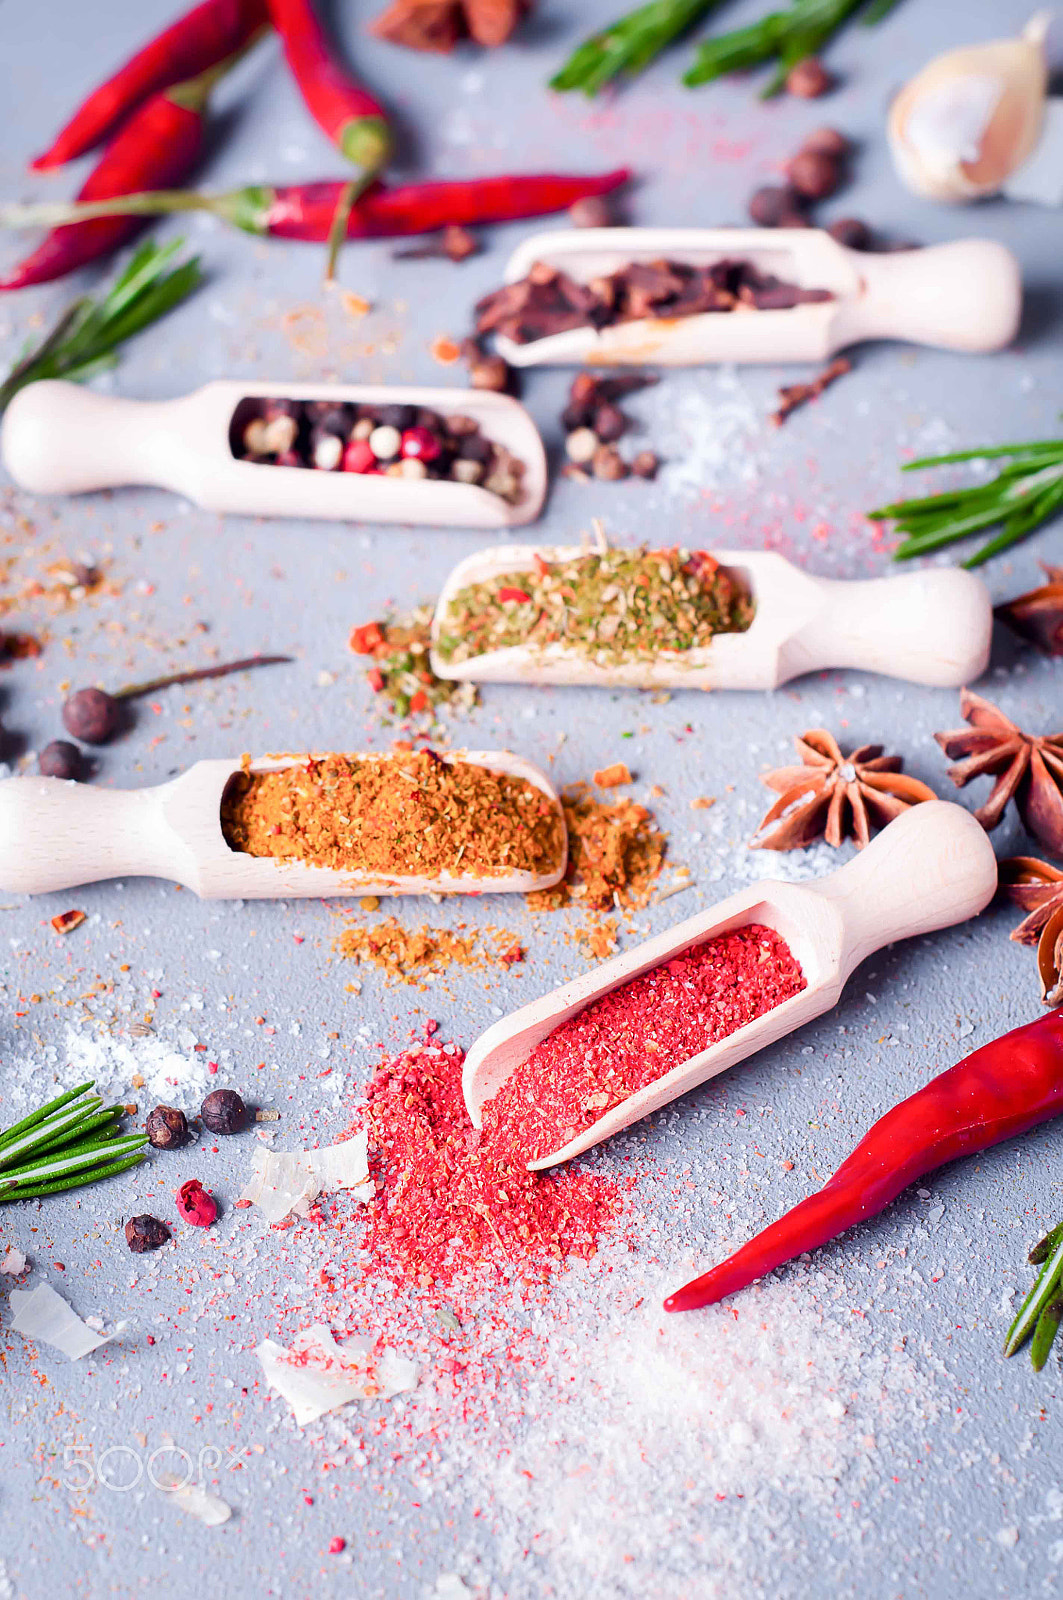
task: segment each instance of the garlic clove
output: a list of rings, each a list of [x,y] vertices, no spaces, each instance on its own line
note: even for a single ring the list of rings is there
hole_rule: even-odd
[[[1009,176],[1027,159],[1036,146],[1041,133],[1048,78],[1044,47],[1050,14],[1043,12],[1032,18],[1019,38],[956,49],[930,62],[898,95],[891,106],[887,132],[896,170],[908,188],[930,199],[961,201],[996,194]]]

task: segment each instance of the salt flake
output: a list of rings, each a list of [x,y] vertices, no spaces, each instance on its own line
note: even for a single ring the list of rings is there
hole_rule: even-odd
[[[255,1348],[268,1383],[290,1403],[296,1425],[300,1427],[355,1399],[386,1399],[415,1388],[420,1374],[415,1364],[386,1350],[376,1356],[376,1340],[360,1335],[347,1340],[342,1347],[337,1344],[328,1328],[318,1323],[297,1334],[289,1350],[267,1338]]]
[[[110,1334],[94,1333],[57,1292],[44,1282],[29,1290],[11,1290],[10,1301],[14,1313],[10,1327],[27,1337],[51,1345],[72,1360],[77,1360],[121,1335],[128,1324],[121,1321]]]
[[[0,1264],[0,1273],[18,1276],[25,1270],[27,1263],[27,1257],[22,1251],[13,1246],[9,1246]]]
[[[168,1496],[174,1504],[209,1527],[221,1526],[232,1517],[232,1508],[221,1498],[198,1483],[183,1483],[174,1473],[160,1473],[156,1479],[157,1487]]]
[[[321,1193],[342,1189],[352,1190],[359,1200],[366,1202],[373,1198],[375,1190],[368,1171],[367,1136],[362,1133],[338,1144],[318,1149],[276,1152],[260,1144],[253,1150],[251,1175],[240,1200],[258,1206],[269,1223],[278,1223],[292,1213],[306,1217],[311,1205]]]

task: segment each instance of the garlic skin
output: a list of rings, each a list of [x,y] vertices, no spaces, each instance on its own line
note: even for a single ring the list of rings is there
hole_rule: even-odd
[[[1044,46],[1050,15],[1044,11],[1032,18],[1019,38],[956,49],[932,61],[898,94],[891,107],[886,131],[897,174],[910,190],[926,198],[958,203],[995,194],[1035,148],[1041,135],[1048,78]]]

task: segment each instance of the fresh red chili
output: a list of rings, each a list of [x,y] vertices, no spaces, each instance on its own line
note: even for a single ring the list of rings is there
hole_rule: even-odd
[[[89,95],[58,134],[50,148],[31,163],[33,170],[47,170],[71,161],[100,142],[122,119],[150,96],[201,73],[240,49],[268,19],[265,0],[205,0],[150,41],[111,77]]]
[[[270,15],[283,43],[286,59],[309,111],[322,129],[352,164],[368,175],[378,171],[390,153],[390,135],[386,116],[378,101],[341,66],[334,57],[311,0],[268,0]]]
[[[629,180],[630,172],[622,169],[601,176],[544,174],[486,177],[463,181],[437,181],[393,187],[377,186],[364,195],[355,206],[348,224],[348,238],[396,237],[436,231],[449,224],[474,225],[518,220],[565,209],[581,198],[609,193]],[[336,181],[277,187],[269,192],[257,231],[281,237],[318,241],[326,238],[341,186]]]
[[[886,1208],[909,1184],[946,1163],[1020,1134],[1063,1113],[1063,1009],[1057,1009],[980,1048],[882,1116],[823,1188],[806,1199],[716,1267],[665,1299],[666,1311],[690,1310],[716,1303],[802,1253],[813,1250]]]
[[[112,140],[78,194],[78,202],[103,202],[135,192],[168,189],[181,183],[193,168],[201,152],[207,101],[217,78],[237,59],[238,52],[196,77],[155,95],[140,106]],[[0,281],[0,290],[16,289],[57,279],[118,248],[142,226],[139,216],[116,214],[56,227],[33,253]]]
[[[565,209],[579,199],[609,193],[630,180],[627,168],[600,175],[528,174],[412,184],[389,188],[379,183],[362,195],[352,210],[347,229],[348,239],[401,237],[436,231],[448,224],[476,225],[519,220]],[[53,204],[0,206],[0,226],[25,226],[86,220],[93,217],[137,217],[204,210],[253,234],[322,242],[328,237],[337,202],[345,186],[343,179],[285,186],[250,186],[220,195],[205,195],[190,191],[120,195],[109,205],[86,207]]]

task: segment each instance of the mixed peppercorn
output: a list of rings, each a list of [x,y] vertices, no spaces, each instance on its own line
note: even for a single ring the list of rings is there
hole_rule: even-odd
[[[444,416],[434,410],[407,404],[366,405],[327,400],[306,402],[279,397],[247,397],[236,409],[230,430],[230,445],[236,457],[258,463],[369,475],[385,475],[415,481],[431,478],[481,486],[513,504],[521,498],[525,464],[500,444],[487,438],[474,418],[461,415]]]
[[[455,664],[492,651],[518,646],[542,649],[556,644],[575,649],[602,664],[706,647],[717,633],[745,631],[753,619],[753,603],[732,575],[706,551],[633,549],[610,549],[550,562],[536,551],[531,569],[497,575],[456,592],[443,615],[436,647],[442,660]]]

